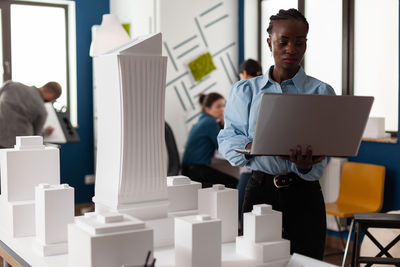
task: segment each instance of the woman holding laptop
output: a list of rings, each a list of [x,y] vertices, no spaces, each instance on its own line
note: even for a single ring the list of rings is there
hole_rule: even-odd
[[[250,80],[242,80],[234,85],[227,100],[225,112],[225,126],[218,136],[219,150],[233,166],[245,166],[252,170],[252,176],[247,184],[243,208],[243,212],[250,212],[255,204],[266,203],[272,205],[273,209],[281,211],[283,218],[282,237],[291,240],[291,253],[297,253],[322,260],[325,244],[326,226],[325,207],[321,189],[318,181],[323,174],[323,170],[327,163],[326,157],[316,157],[312,155],[312,148],[308,147],[306,153],[302,153],[301,145],[290,150],[287,157],[271,156],[257,156],[249,157],[235,151],[235,149],[250,149],[254,135],[255,127],[261,99],[262,93],[301,94],[334,94],[333,88],[325,83],[306,75],[300,64],[306,51],[307,37],[309,26],[304,16],[296,8],[287,10],[280,10],[277,14],[270,17],[270,21],[267,31],[269,35],[267,42],[275,63],[264,75]]]

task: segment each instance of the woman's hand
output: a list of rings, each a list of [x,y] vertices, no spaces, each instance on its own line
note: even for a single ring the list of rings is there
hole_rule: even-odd
[[[300,145],[298,145],[296,149],[290,149],[289,156],[278,156],[282,159],[289,160],[295,164],[297,168],[305,170],[311,169],[313,165],[318,163],[325,159],[327,157],[325,156],[312,156],[312,147],[310,146],[307,147],[306,155],[302,155],[302,149]]]

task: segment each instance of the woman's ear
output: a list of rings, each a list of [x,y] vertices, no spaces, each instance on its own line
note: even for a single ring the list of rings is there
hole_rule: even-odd
[[[268,46],[271,52],[272,52],[272,47],[271,38],[267,38],[267,40]]]

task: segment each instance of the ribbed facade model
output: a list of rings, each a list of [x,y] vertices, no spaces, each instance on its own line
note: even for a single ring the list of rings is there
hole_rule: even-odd
[[[165,103],[165,89],[167,58],[161,56],[161,33],[145,38],[137,39],[110,53],[95,58],[95,74],[98,91],[98,143],[95,196],[96,210],[105,210],[122,211],[142,219],[162,216],[166,215],[168,206],[166,181],[167,167],[164,133]]]

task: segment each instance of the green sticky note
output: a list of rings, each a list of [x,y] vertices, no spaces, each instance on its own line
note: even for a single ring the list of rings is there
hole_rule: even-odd
[[[199,81],[202,79],[214,70],[216,69],[216,67],[213,62],[213,60],[211,54],[207,52],[207,53],[203,54],[194,60],[189,63],[188,66],[195,80],[195,81]]]
[[[129,36],[130,36],[130,23],[123,23],[122,25],[124,29],[125,29]]]

